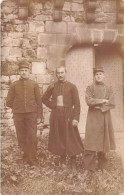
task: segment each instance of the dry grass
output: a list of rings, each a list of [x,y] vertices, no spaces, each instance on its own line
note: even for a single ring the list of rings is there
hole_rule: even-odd
[[[107,155],[108,161],[103,171],[97,171],[92,173],[83,169],[83,155],[79,155],[77,158],[77,166],[78,174],[73,176],[69,163],[69,158],[67,158],[67,166],[60,166],[59,161],[59,157],[51,155],[47,150],[47,143],[48,137],[46,136],[43,138],[39,137],[38,144],[38,166],[31,167],[28,165],[24,164],[21,158],[21,152],[17,145],[17,141],[14,135],[9,136],[4,136],[2,140],[3,149],[2,152],[2,195],[46,195],[108,195],[118,195],[123,192],[124,188],[124,172],[121,160],[119,156],[116,152],[112,152]]]

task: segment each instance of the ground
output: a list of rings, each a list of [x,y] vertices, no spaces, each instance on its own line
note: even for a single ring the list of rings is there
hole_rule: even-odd
[[[2,170],[1,187],[2,195],[53,195],[113,195],[119,195],[124,192],[124,172],[121,159],[119,155],[115,152],[111,152],[107,154],[108,163],[105,166],[103,170],[99,170],[93,173],[83,169],[83,153],[77,157],[77,167],[78,173],[74,176],[71,171],[69,157],[67,159],[67,165],[60,165],[58,156],[54,156],[49,153],[47,149],[48,138],[48,134],[38,136],[38,166],[30,166],[24,163],[22,159],[22,153],[18,145],[15,133],[11,131],[11,135],[6,134],[2,136]]]

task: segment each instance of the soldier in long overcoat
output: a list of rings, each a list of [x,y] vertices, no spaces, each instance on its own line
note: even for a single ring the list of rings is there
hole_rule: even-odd
[[[29,65],[27,62],[23,61],[19,63],[19,69],[20,79],[12,83],[8,92],[7,98],[6,101],[6,105],[12,109],[13,113],[13,117],[17,135],[17,137],[19,145],[24,153],[23,158],[24,161],[31,165],[35,165],[37,160],[37,155],[36,157],[37,149],[37,122],[40,123],[42,116],[42,108],[41,97],[39,88],[38,84],[34,81],[29,79]]]
[[[94,76],[95,82],[91,85],[87,87],[86,92],[86,102],[89,107],[87,116],[86,127],[84,146],[85,151],[84,162],[85,168],[90,170],[94,170],[97,168],[102,168],[103,165],[106,160],[105,153],[115,149],[115,145],[114,132],[112,123],[110,110],[115,107],[114,101],[114,97],[113,93],[112,88],[104,84],[104,72],[103,67],[98,67],[94,69]]]
[[[58,81],[53,84],[50,85],[44,94],[42,98],[42,102],[48,107],[52,110],[50,118],[50,127],[49,138],[48,149],[51,153],[62,156],[61,157],[61,162],[65,160],[66,156],[67,155],[71,156],[71,160],[72,168],[76,169],[75,168],[75,165],[76,155],[82,153],[83,151],[83,146],[79,133],[78,129],[78,125],[80,113],[80,103],[79,98],[78,91],[75,85],[69,82],[65,79],[66,71],[64,66],[59,66],[56,71],[56,75],[58,79]]]

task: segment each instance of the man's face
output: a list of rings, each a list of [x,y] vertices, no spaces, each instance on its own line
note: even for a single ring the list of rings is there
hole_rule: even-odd
[[[19,73],[21,77],[22,78],[26,79],[29,78],[29,69],[27,68],[21,68],[19,71]]]
[[[65,79],[66,72],[64,67],[59,67],[61,68],[57,68],[56,73],[56,75],[59,81],[64,81]]]
[[[102,82],[104,79],[104,72],[96,72],[95,75],[95,80],[98,82]]]

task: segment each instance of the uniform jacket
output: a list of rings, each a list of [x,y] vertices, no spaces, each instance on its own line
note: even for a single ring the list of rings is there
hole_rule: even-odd
[[[84,146],[86,150],[96,151],[100,151],[107,152],[112,149],[115,149],[114,132],[112,123],[110,110],[115,107],[114,102],[114,98],[112,90],[112,88],[107,86],[103,83],[99,84],[97,83],[95,83],[87,87],[86,92],[86,102],[89,107],[88,112],[86,124],[86,130],[85,135]],[[103,104],[101,99],[106,99],[110,101],[106,104]]]
[[[41,119],[42,115],[42,106],[40,92],[38,85],[36,82],[29,79],[21,79],[19,80],[14,82],[10,87],[7,97],[6,101],[6,105],[11,108],[12,108],[14,114],[15,113],[20,113],[37,112],[38,114],[38,118],[40,117]]]
[[[56,82],[48,87],[47,91],[45,93],[42,98],[43,103],[48,107],[52,109],[54,109],[57,105],[57,96],[60,95],[60,92],[63,96],[63,105],[64,103],[63,107],[69,108],[73,108],[74,112],[74,118],[72,118],[78,121],[79,121],[80,111],[80,104],[79,97],[77,89],[75,85],[67,81],[63,82],[63,85],[61,93],[60,90],[60,85],[61,85],[59,81],[57,82]]]

